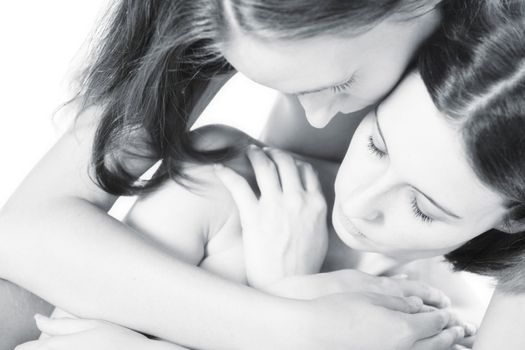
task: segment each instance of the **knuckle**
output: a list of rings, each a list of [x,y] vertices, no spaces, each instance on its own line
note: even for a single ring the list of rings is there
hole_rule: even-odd
[[[293,209],[297,209],[303,206],[304,202],[304,198],[301,192],[297,191],[293,191],[289,193],[288,193],[286,197],[286,202],[287,206]]]
[[[376,280],[381,287],[387,289],[393,288],[395,285],[396,284],[392,282],[390,278],[386,277],[378,277]]]
[[[443,332],[438,336],[436,338],[435,345],[436,349],[448,349],[454,344],[455,340],[455,335],[454,331],[448,331],[448,330]]]
[[[403,321],[398,323],[399,327],[398,332],[401,338],[405,340],[408,343],[412,344],[416,342],[417,340],[416,332],[413,327],[411,323],[406,319],[403,319]]]
[[[420,292],[423,297],[428,298],[430,299],[433,295],[434,294],[432,288],[425,284],[420,284]]]
[[[435,329],[440,330],[447,326],[449,319],[450,321],[451,315],[446,311],[436,311],[436,316],[434,319],[434,323]]]
[[[268,157],[264,157],[262,160],[262,165],[268,169],[274,171],[277,169],[275,162],[269,158]]]
[[[353,281],[359,274],[356,270],[350,269],[346,269],[338,271],[337,271],[340,276],[344,279]]]
[[[312,173],[316,173],[316,171],[312,164],[308,162],[304,161],[298,161],[300,164],[304,169],[304,170],[314,172]]]
[[[312,202],[318,206],[323,208],[327,208],[327,205],[326,200],[324,196],[321,191],[318,191],[314,193],[312,200]]]

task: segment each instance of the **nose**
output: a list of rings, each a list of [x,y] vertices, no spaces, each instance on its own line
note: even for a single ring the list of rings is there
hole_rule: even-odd
[[[332,110],[332,104],[330,100],[325,96],[321,93],[313,93],[306,95],[298,96],[299,101],[304,109],[306,117],[308,121],[313,127],[318,128],[323,128],[330,123],[333,118],[337,112]]]
[[[384,219],[384,210],[387,198],[388,191],[386,187],[373,181],[372,183],[357,188],[348,194],[341,205],[342,210],[345,216],[351,219],[363,220],[372,223],[381,223]]]

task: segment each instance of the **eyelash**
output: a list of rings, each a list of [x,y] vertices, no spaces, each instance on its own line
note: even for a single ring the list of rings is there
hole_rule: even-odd
[[[432,223],[434,219],[425,214],[421,211],[417,204],[416,198],[414,197],[411,202],[411,206],[415,216],[422,221],[426,223]]]
[[[414,197],[411,202],[411,207],[414,214],[418,219],[425,223],[432,223],[434,219],[425,214],[421,211],[417,204],[416,198]],[[376,147],[373,141],[373,137],[371,135],[368,139],[368,148],[372,154],[376,155],[380,159],[386,156],[387,154]]]
[[[375,155],[380,159],[384,158],[387,154],[387,153],[376,147],[373,141],[373,137],[371,136],[369,136],[368,140],[368,144],[367,146],[370,152]]]
[[[331,87],[331,90],[335,93],[341,92],[349,88],[354,82],[354,77],[352,76],[349,80],[342,84],[335,86]]]
[[[330,89],[333,93],[337,93],[345,90],[349,88],[353,84],[355,80],[355,76],[352,76],[349,80],[339,85],[333,86],[325,89],[308,92],[304,92],[296,93],[297,96],[303,96],[323,91],[327,89]]]

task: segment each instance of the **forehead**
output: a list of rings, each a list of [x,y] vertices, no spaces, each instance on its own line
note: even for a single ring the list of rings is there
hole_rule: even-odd
[[[478,215],[498,208],[503,209],[503,200],[501,196],[483,184],[476,175],[469,162],[460,131],[460,125],[451,121],[436,108],[419,74],[410,74],[382,104],[378,110],[378,117],[388,147],[391,164],[400,175],[409,183],[415,186],[439,202],[449,207],[461,216]]]
[[[357,70],[371,63],[380,65],[384,56],[390,56],[387,52],[396,52],[398,48],[394,43],[404,41],[400,33],[405,28],[401,23],[392,24],[386,21],[359,35],[349,36],[319,36],[305,39],[293,40],[262,40],[242,33],[234,29],[230,39],[222,51],[227,60],[239,71],[251,79],[259,83],[284,92],[292,92],[312,89],[322,86],[334,85],[351,76]],[[389,38],[397,38],[389,43]]]

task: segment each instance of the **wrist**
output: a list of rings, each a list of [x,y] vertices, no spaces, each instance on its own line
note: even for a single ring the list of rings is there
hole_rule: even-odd
[[[169,342],[158,340],[146,339],[143,343],[140,348],[142,350],[178,350],[187,349],[174,344]]]
[[[252,325],[243,334],[236,349],[243,350],[258,350],[290,348],[289,344],[295,341],[296,335],[301,334],[297,329],[300,329],[302,304],[303,302],[291,299],[283,298],[271,295],[266,295],[263,301],[255,303],[256,307],[251,310],[247,316],[247,324]]]

